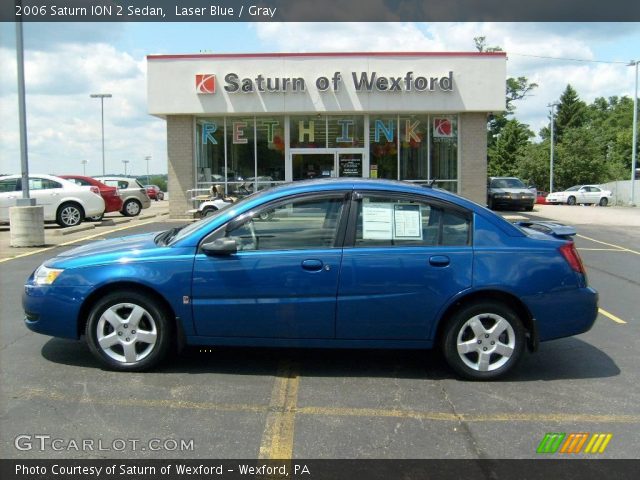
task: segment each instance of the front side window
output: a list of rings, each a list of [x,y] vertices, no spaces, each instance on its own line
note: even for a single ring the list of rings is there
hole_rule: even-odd
[[[9,192],[13,192],[17,190],[19,190],[18,186],[20,179],[21,178],[14,178],[10,179],[0,180],[0,193]]]
[[[225,236],[234,239],[238,246],[238,250],[280,250],[333,248],[336,244],[340,220],[344,203],[344,195],[319,198],[295,199],[279,204],[274,207],[264,207],[253,214],[247,221],[227,232]]]
[[[358,201],[358,212],[356,224],[355,247],[406,246],[464,246],[470,244],[470,216],[462,212],[435,204],[430,204],[426,201],[396,196],[364,195],[362,199]]]

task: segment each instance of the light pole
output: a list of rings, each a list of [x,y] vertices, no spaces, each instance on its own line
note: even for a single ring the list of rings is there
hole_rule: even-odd
[[[90,98],[100,98],[101,104],[101,120],[102,142],[102,172],[103,176],[106,175],[105,164],[105,158],[104,135],[104,98],[110,98],[113,96],[110,94],[90,94]]]
[[[546,105],[551,108],[551,113],[550,146],[550,172],[549,193],[553,193],[554,184],[553,180],[554,174],[554,133],[555,107],[559,105],[558,103],[554,103]]]
[[[150,183],[149,168],[149,163],[152,157],[150,156],[145,156],[145,160],[147,164],[147,185],[151,184]]]
[[[127,165],[129,162],[129,160],[123,160],[122,162],[124,165],[124,175],[127,176]]]
[[[637,103],[638,99],[638,68],[639,60],[636,60],[629,63],[629,67],[635,65],[635,87],[633,103],[633,118],[632,127],[633,131],[632,136],[632,155],[631,178],[631,194],[630,205],[635,207],[635,178],[637,162],[637,134],[638,126],[637,121],[638,107]]]
[[[88,164],[88,160],[84,159],[85,160],[81,160],[81,164],[83,165],[83,176],[86,176],[86,165]]]

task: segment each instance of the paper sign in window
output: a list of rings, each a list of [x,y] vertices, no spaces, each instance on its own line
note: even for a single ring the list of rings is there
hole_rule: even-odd
[[[370,240],[389,240],[393,238],[393,204],[385,203],[365,203],[363,205],[363,239]]]
[[[396,204],[394,207],[394,239],[422,239],[421,217],[420,206],[412,204]]]

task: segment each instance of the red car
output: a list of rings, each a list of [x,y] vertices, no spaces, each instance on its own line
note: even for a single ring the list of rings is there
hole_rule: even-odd
[[[549,192],[537,190],[536,197],[536,204],[548,204],[546,198]]]
[[[164,194],[158,186],[154,185],[145,185],[146,192],[150,199],[156,201],[165,199],[164,198]]]
[[[79,185],[97,187],[97,188],[105,203],[105,211],[100,216],[88,217],[88,220],[95,221],[100,221],[105,213],[122,210],[123,203],[118,190],[116,187],[108,186],[101,182],[90,177],[77,175],[59,175],[59,177],[72,181]]]

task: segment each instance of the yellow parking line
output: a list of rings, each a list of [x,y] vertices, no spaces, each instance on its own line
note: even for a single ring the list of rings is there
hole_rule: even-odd
[[[295,366],[286,361],[280,364],[272,392],[269,408],[259,452],[259,460],[291,459],[293,452],[293,441],[297,400],[299,384],[299,377]]]
[[[576,236],[590,241],[598,243],[624,251],[640,255],[640,252],[617,245],[605,242],[588,237],[583,235],[577,234]]]
[[[59,247],[73,245],[73,244],[88,240],[111,233],[135,227],[146,225],[158,221],[154,219],[149,221],[137,223],[104,231],[77,239],[62,243],[49,247],[44,248],[10,257],[0,259],[0,263],[16,259],[34,255],[48,251]]]
[[[439,412],[432,412],[390,409],[355,408],[317,407],[304,407],[296,409],[298,415],[346,416],[353,417],[372,417],[405,418],[422,420],[445,421],[486,422],[536,422],[571,423],[575,422],[590,423],[640,423],[640,415],[603,415],[560,413],[548,414],[528,413],[477,414],[458,414]]]
[[[640,424],[640,415],[610,414],[550,413],[513,413],[473,414],[394,409],[323,407],[296,407],[299,382],[297,374],[291,366],[287,365],[279,369],[270,405],[232,404],[224,404],[168,399],[151,399],[90,397],[83,395],[71,395],[50,390],[29,388],[17,396],[21,399],[37,398],[62,402],[122,407],[146,407],[150,408],[198,410],[229,412],[268,413],[267,426],[263,435],[260,459],[290,459],[293,446],[293,426],[296,415],[349,417],[393,418],[453,422],[511,422],[538,423],[542,422],[561,423],[617,423]]]
[[[207,402],[197,402],[181,400],[161,399],[145,399],[127,398],[123,399],[111,398],[101,398],[82,396],[74,396],[58,392],[40,389],[26,389],[19,397],[28,399],[35,398],[40,398],[71,403],[91,404],[109,406],[130,407],[134,406],[158,408],[204,410],[241,412],[262,413],[267,411],[267,407],[260,405],[238,404],[222,404]]]
[[[619,324],[626,324],[627,322],[599,307],[598,312],[611,320]]]

